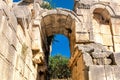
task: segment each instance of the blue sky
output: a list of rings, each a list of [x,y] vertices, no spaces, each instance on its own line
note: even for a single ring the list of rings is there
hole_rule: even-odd
[[[59,7],[63,8],[70,9],[72,10],[74,5],[74,0],[46,0],[49,1],[51,4],[52,2],[52,5],[56,6],[54,7]]]
[[[62,54],[64,56],[69,58],[70,56],[69,42],[68,38],[63,35],[57,34],[59,35],[55,35],[55,40],[59,41],[57,42],[52,42],[52,49],[51,56],[53,56],[57,54]],[[64,8],[72,10],[74,5],[74,0],[46,0],[49,1],[51,3],[52,3],[53,6],[59,8]],[[21,1],[19,0],[14,0],[14,2]]]
[[[54,40],[56,40],[52,42],[52,49],[51,56],[53,56],[57,54],[60,54],[64,56],[69,58],[70,57],[70,53],[69,42],[68,38],[66,36],[59,34],[58,34],[54,36]]]

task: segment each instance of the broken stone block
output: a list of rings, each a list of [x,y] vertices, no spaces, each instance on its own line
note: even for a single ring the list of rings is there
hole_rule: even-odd
[[[95,58],[103,58],[108,57],[113,53],[109,51],[105,51],[103,52],[96,52],[98,53],[94,52],[92,53],[92,57]]]
[[[94,48],[87,45],[78,45],[79,50],[83,50],[81,51],[84,52],[90,53],[94,52]]]
[[[106,80],[104,66],[102,65],[93,65],[89,67],[89,80]]]
[[[92,55],[92,57],[96,59],[97,57],[97,59],[101,58],[105,58],[107,56],[105,54],[98,52],[99,53],[93,52]]]
[[[98,43],[92,43],[88,45],[94,48],[94,52],[99,52],[106,51],[106,49],[102,44]]]

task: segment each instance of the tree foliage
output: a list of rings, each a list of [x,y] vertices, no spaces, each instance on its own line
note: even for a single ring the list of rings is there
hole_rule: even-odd
[[[52,0],[51,2],[48,2],[48,0],[44,0],[42,4],[41,5],[42,8],[45,9],[49,9],[49,10],[54,8],[52,4]]]
[[[61,55],[55,55],[57,56],[50,57],[49,62],[49,72],[50,78],[56,79],[69,78],[70,76],[71,75],[70,70],[67,65],[68,63],[68,58],[64,57]]]

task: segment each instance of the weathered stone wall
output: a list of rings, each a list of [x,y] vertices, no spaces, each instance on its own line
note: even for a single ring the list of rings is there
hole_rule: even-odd
[[[52,39],[55,34],[62,34],[68,37],[70,41],[71,56],[70,60],[69,65],[72,71],[72,79],[75,80],[98,80],[98,78],[104,80],[118,80],[120,75],[118,74],[120,62],[120,54],[118,53],[113,53],[116,52],[120,52],[120,26],[119,28],[120,20],[120,7],[118,1],[104,0],[75,0],[75,7],[74,12],[69,10],[63,9],[55,9],[51,10],[43,9],[39,6],[42,2],[42,0],[24,0],[21,2],[17,3],[13,5],[12,0],[4,1],[0,0],[0,66],[1,73],[0,74],[0,79],[7,80],[46,80],[47,78],[47,65],[50,51],[50,47]],[[94,77],[97,73],[98,75]]]
[[[76,48],[74,54],[71,58],[69,62],[69,65],[72,71],[72,80],[102,80],[100,79],[105,80],[118,80],[120,79],[119,75],[120,76],[119,72],[120,66],[119,68],[120,62],[119,63],[120,57],[120,53],[114,53],[110,51],[107,51],[107,49],[105,49],[103,45],[94,43],[89,43],[91,44],[85,44],[85,45],[83,44],[79,45],[81,44],[76,45]]]
[[[119,35],[120,31],[119,26],[119,22],[120,18],[119,20],[120,13],[119,15],[120,9],[119,11],[120,7],[118,2],[117,4],[117,1],[105,0],[100,1],[96,0],[93,1],[89,0],[83,1],[85,0],[75,0],[75,6],[74,11],[75,11],[77,15],[80,19],[82,23],[83,29],[82,27],[83,31],[82,29],[83,33],[83,35],[85,39],[83,42],[87,41],[85,40],[92,41],[98,43],[100,43],[106,47],[106,49],[117,52],[120,52],[119,46],[120,46],[119,40],[120,41],[119,37],[120,37]]]
[[[37,72],[36,66],[33,65],[32,58],[31,41],[31,33],[29,29],[27,29],[28,25],[20,26],[22,25],[18,23],[16,16],[13,11],[4,1],[0,1],[0,72],[0,79],[5,80],[36,80],[36,76]],[[26,30],[25,28],[24,28],[22,27],[26,27]],[[24,23],[26,23],[25,20]],[[30,24],[29,22],[28,26],[29,24]]]

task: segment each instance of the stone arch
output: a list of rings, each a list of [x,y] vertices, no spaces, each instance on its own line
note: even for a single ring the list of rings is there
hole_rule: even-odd
[[[113,36],[112,25],[111,20],[111,16],[115,15],[114,12],[115,11],[113,11],[104,4],[100,5],[102,4],[97,5],[99,4],[95,5],[91,10],[92,10],[92,16],[93,14],[92,19],[93,28],[94,40],[95,42],[100,43],[106,47],[108,49],[112,51],[114,51],[114,41],[113,38],[114,40]]]
[[[102,8],[107,10],[111,16],[115,16],[116,15],[114,10],[113,9],[110,5],[106,3],[107,4],[103,3],[95,3],[91,6],[90,11],[91,15],[92,14],[96,8]]]
[[[53,10],[49,10],[44,12],[40,15],[41,17],[41,21],[40,19],[41,23],[41,30],[45,40],[46,37],[49,37],[49,39],[52,38],[52,35],[57,34],[62,34],[68,37],[70,41],[70,48],[71,52],[73,51],[75,42],[76,42],[76,34],[75,34],[78,30],[82,31],[81,27],[82,28],[83,27],[81,21],[74,12],[66,9],[57,9]],[[47,42],[47,39],[46,40]]]
[[[37,41],[41,40],[40,44],[41,43],[43,43],[39,45],[42,46],[42,49],[37,48],[37,51],[40,50],[38,51],[43,51],[42,53],[44,54],[44,58],[43,60],[45,65],[38,66],[38,72],[40,72],[41,74],[40,70],[41,72],[42,70],[42,74],[39,75],[39,73],[37,77],[40,78],[42,77],[40,75],[44,75],[42,80],[48,77],[46,77],[47,71],[46,73],[46,68],[45,68],[43,72],[42,69],[43,71],[43,67],[46,67],[47,65],[49,57],[50,49],[51,42],[53,38],[54,34],[62,34],[68,37],[68,38],[70,42],[70,48],[71,56],[73,52],[74,54],[74,49],[76,41],[76,32],[78,31],[82,31],[81,27],[82,28],[83,27],[81,21],[74,12],[69,10],[63,9],[56,9],[54,10],[46,10],[40,13],[40,15],[36,18],[34,22],[34,26],[33,28],[35,32],[40,32],[40,35],[37,36],[36,33],[34,35],[38,38],[40,37],[41,39],[37,39]],[[33,50],[35,50],[36,48],[34,49],[33,47]],[[36,42],[36,37],[35,40]]]

